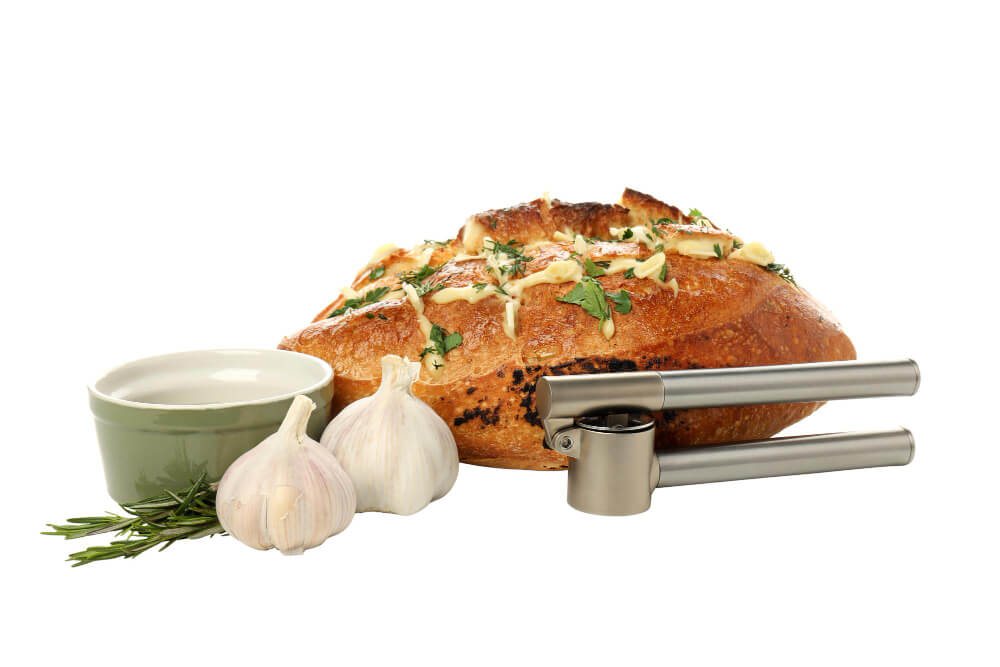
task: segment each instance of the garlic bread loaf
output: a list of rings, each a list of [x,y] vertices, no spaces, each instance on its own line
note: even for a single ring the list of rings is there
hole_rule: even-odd
[[[284,339],[278,347],[317,356],[329,362],[335,370],[334,412],[379,387],[381,356],[394,354],[424,361],[414,391],[452,427],[462,461],[487,466],[530,469],[566,468],[566,457],[542,447],[543,431],[534,406],[536,380],[543,375],[743,366],[854,359],[854,347],[831,314],[795,282],[791,274],[759,243],[745,243],[694,210],[687,213],[642,193],[627,189],[616,206],[596,203],[570,204],[547,198],[472,215],[453,240],[425,243],[407,251],[390,245],[380,248],[351,284],[304,329]],[[769,437],[814,411],[820,403],[671,411],[658,414],[657,446],[681,446]]]

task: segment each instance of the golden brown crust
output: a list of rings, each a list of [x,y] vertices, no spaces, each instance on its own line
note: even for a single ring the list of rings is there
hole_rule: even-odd
[[[548,469],[565,467],[565,458],[542,447],[542,431],[535,412],[534,388],[542,375],[762,365],[855,358],[854,347],[831,315],[807,293],[761,267],[743,261],[705,259],[670,254],[670,274],[680,286],[676,295],[651,280],[628,279],[622,272],[598,278],[606,291],[629,290],[632,312],[614,315],[615,333],[609,340],[600,333],[596,319],[577,306],[555,300],[574,286],[570,283],[536,285],[524,291],[520,306],[516,342],[503,334],[504,300],[490,297],[473,304],[462,300],[441,304],[424,298],[426,318],[447,330],[462,332],[463,343],[447,354],[445,367],[434,373],[424,370],[414,389],[453,428],[462,461],[498,467]],[[402,297],[364,305],[339,317],[321,319],[282,341],[280,347],[325,358],[335,368],[335,410],[376,390],[380,373],[379,359],[389,353],[416,358],[427,344],[412,306]],[[689,445],[767,438],[817,409],[819,403],[675,411],[659,415],[658,445]],[[608,236],[607,227],[626,225],[629,212],[621,207],[592,204],[572,205],[541,201],[473,216],[478,223],[496,221],[490,236],[507,241],[568,228],[586,236]],[[445,264],[431,279],[451,287],[492,281],[482,258],[453,261],[462,254],[461,236],[448,247],[434,249],[433,262]],[[369,267],[357,275],[355,290],[397,286],[396,270],[413,270],[413,258],[394,254],[382,263],[388,267],[383,277],[368,282]],[[529,249],[528,275],[553,262],[569,258],[573,244],[551,242]],[[622,199],[648,217],[673,217],[679,210],[628,189]],[[638,243],[607,243],[594,244],[593,257],[647,257],[652,252]]]

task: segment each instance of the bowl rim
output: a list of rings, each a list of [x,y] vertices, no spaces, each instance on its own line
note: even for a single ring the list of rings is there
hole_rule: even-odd
[[[96,399],[121,406],[140,410],[201,411],[269,404],[291,399],[300,394],[309,394],[330,384],[335,376],[332,366],[321,358],[289,350],[261,348],[211,348],[180,351],[144,357],[116,365],[100,375],[97,379],[87,385],[88,392]],[[114,397],[98,389],[97,385],[109,376],[118,371],[134,365],[166,358],[197,354],[235,353],[259,353],[283,356],[293,355],[318,366],[323,372],[323,377],[315,383],[293,391],[252,400],[202,404],[181,404],[147,403]]]

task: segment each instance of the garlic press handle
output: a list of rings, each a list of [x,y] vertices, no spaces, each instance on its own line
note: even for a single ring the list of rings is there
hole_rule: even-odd
[[[911,432],[903,427],[894,430],[843,433],[777,438],[759,441],[725,445],[704,446],[657,452],[659,471],[658,487],[675,486],[878,467],[907,465],[913,459],[915,444]]]
[[[794,364],[752,367],[687,370],[659,372],[663,387],[663,410],[679,409],[820,401],[891,396],[906,396],[915,394],[921,377],[916,362],[910,359],[899,360],[871,362],[849,361]]]

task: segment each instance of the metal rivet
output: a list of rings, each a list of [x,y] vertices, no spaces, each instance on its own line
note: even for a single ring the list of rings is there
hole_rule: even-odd
[[[558,448],[565,451],[569,450],[573,448],[573,442],[571,437],[567,435],[559,436],[557,443]]]

